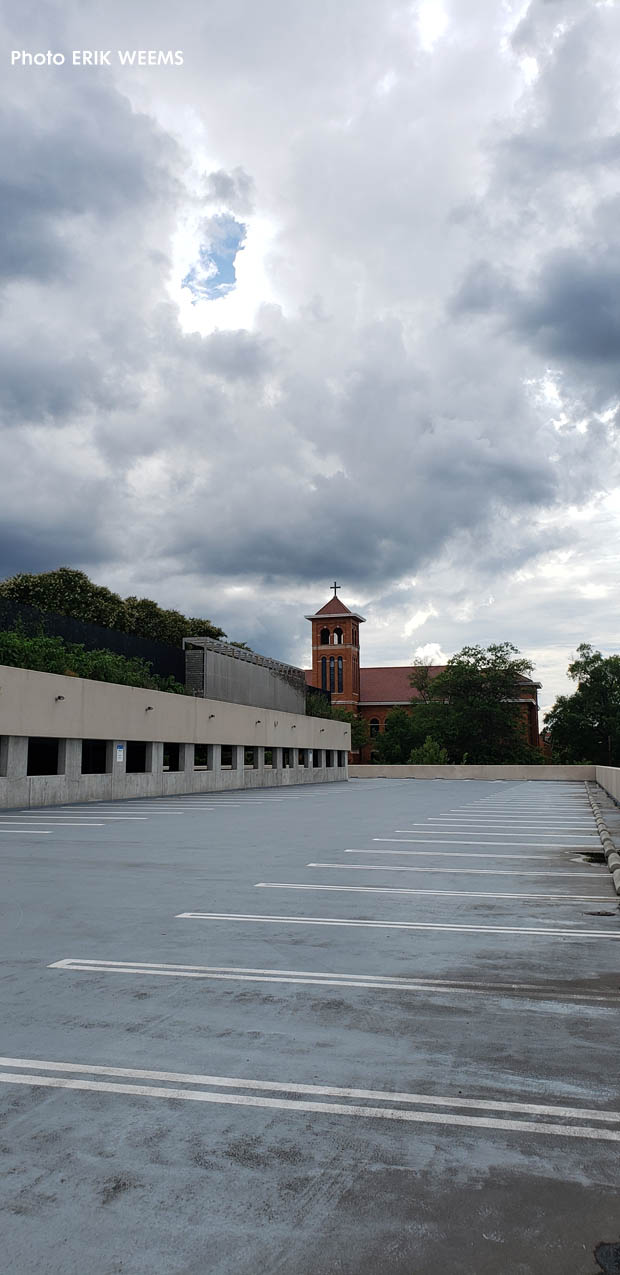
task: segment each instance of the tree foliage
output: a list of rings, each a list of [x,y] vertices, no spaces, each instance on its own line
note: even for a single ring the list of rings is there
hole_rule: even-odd
[[[448,763],[448,753],[446,748],[437,743],[431,736],[427,736],[423,744],[419,747],[413,749],[408,759],[409,764],[422,764],[439,765]]]
[[[413,708],[396,707],[386,716],[384,730],[373,738],[373,749],[376,753],[378,761],[383,764],[404,764],[408,762],[411,753],[415,748],[422,747],[430,726],[430,715],[425,712],[425,705],[416,703]]]
[[[433,677],[428,666],[412,670],[411,682],[419,697],[413,700],[410,708],[397,708],[387,715],[384,732],[375,739],[379,762],[407,762],[413,752],[425,748],[428,739],[445,752],[450,763],[499,764],[542,761],[542,754],[528,744],[520,693],[522,679],[531,673],[532,665],[511,643],[500,643],[487,647],[467,646],[450,659],[442,672]]]
[[[0,631],[0,665],[25,668],[112,683],[182,694],[186,693],[185,687],[171,677],[163,678],[153,673],[150,663],[139,658],[128,658],[108,650],[87,650],[80,644],[66,643],[62,638],[43,635],[29,636],[18,630]]]
[[[554,758],[561,762],[572,763],[588,762],[592,764],[620,765],[620,655],[605,656],[585,642],[578,647],[577,658],[569,665],[568,675],[578,685],[574,694],[559,696],[545,719],[551,742]]]
[[[175,610],[162,608],[150,599],[131,596],[124,599],[104,586],[96,585],[83,571],[61,566],[56,570],[37,574],[21,573],[0,582],[0,596],[48,612],[53,612],[174,646],[180,646],[184,637],[206,636],[221,640],[227,639],[224,631],[205,619],[187,617]]]

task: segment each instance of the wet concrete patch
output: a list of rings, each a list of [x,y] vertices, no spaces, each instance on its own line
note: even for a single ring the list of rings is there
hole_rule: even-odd
[[[121,1175],[116,1175],[104,1182],[101,1198],[101,1204],[106,1205],[114,1201],[120,1196],[137,1185],[133,1180],[128,1177]]]
[[[594,1256],[601,1271],[606,1275],[620,1275],[620,1243],[611,1244],[607,1243],[600,1243],[594,1251]]]

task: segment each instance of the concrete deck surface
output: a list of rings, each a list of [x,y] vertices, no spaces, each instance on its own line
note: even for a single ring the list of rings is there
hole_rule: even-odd
[[[0,1060],[1,1270],[20,1275],[528,1275],[593,1275],[620,1270],[619,1093],[620,928],[618,902],[600,852],[583,784],[372,780],[322,786],[0,814],[3,1056]]]

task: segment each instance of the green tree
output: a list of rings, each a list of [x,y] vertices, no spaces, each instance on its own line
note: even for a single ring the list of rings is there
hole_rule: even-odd
[[[84,572],[65,566],[56,570],[38,574],[21,573],[0,582],[0,596],[48,612],[53,612],[179,647],[184,637],[207,636],[220,640],[226,640],[225,631],[205,619],[189,618],[174,610],[162,608],[150,599],[131,596],[125,599],[103,586],[95,585]]]
[[[408,759],[409,764],[420,764],[439,765],[448,763],[448,754],[447,749],[438,744],[431,736],[427,736],[422,746],[413,749]]]
[[[559,696],[544,720],[550,736],[554,759],[568,763],[588,761],[592,764],[620,765],[620,655],[605,656],[585,642],[578,647],[577,658],[569,665],[568,675],[578,686],[572,695]]]
[[[498,764],[542,760],[539,751],[528,744],[520,693],[523,679],[532,672],[532,664],[510,643],[490,644],[486,649],[479,646],[467,646],[449,660],[444,670],[433,678],[417,670],[412,673],[412,684],[426,697],[413,711],[414,716],[422,712],[430,736],[446,749],[451,763],[461,762],[466,756],[469,763]]]
[[[422,744],[425,736],[424,729],[416,715],[418,707],[414,708],[396,707],[386,716],[384,730],[373,738],[373,747],[376,752],[378,761],[383,764],[407,764],[412,749]]]
[[[112,683],[161,690],[177,694],[186,694],[185,687],[170,677],[162,678],[153,673],[150,663],[139,658],[128,658],[108,650],[86,650],[83,645],[65,642],[61,637],[43,635],[29,636],[18,630],[0,631],[0,665],[25,668]]]

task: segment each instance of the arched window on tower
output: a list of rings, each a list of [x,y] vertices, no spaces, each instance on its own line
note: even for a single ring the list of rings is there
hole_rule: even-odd
[[[329,689],[332,693],[335,689],[335,661],[334,657],[330,657],[329,664]]]
[[[333,636],[334,643],[339,645],[343,644],[343,630],[339,626],[334,629],[334,638]]]
[[[329,628],[325,627],[320,630],[320,644],[323,645],[329,644],[330,638],[330,632]]]
[[[379,733],[380,727],[380,723],[378,718],[374,717],[370,720],[370,734],[371,738],[376,737]]]
[[[338,693],[343,693],[343,659],[340,655],[337,660],[337,685]]]
[[[322,657],[321,662],[321,688],[323,691],[327,691],[327,662],[326,657]]]

